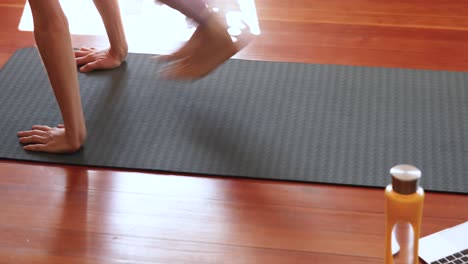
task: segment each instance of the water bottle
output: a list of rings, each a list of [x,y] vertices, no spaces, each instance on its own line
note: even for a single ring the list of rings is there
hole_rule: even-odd
[[[393,167],[390,171],[392,179],[392,183],[387,186],[385,190],[386,216],[386,221],[385,264],[418,264],[418,244],[420,235],[424,198],[424,191],[419,184],[421,176],[421,171],[417,168],[411,165],[401,164]],[[392,254],[392,237],[393,231],[400,248],[399,252],[394,257]]]

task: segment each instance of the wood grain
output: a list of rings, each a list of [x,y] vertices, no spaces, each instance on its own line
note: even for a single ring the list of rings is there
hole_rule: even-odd
[[[204,177],[200,175],[176,175],[138,171],[130,171],[1,160],[0,165],[0,263],[303,263],[382,263],[384,246],[384,198],[382,189],[217,177]],[[461,1],[423,0],[407,1],[333,0],[255,0],[262,34],[235,57],[243,59],[447,70],[468,71],[468,7]],[[426,197],[422,233],[426,235],[468,220],[468,195],[429,192]],[[4,64],[16,49],[34,45],[32,32],[21,32],[17,29],[25,1],[15,0],[3,0],[0,4],[0,66]],[[73,36],[74,46],[107,47],[106,36]],[[141,43],[138,52],[150,53],[155,51],[155,43]],[[231,8],[234,1],[221,0],[211,2],[216,6]]]

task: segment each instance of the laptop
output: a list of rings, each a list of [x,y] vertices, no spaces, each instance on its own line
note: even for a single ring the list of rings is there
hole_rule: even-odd
[[[468,264],[468,221],[461,224],[441,231],[422,238],[419,241],[419,257],[428,264]]]

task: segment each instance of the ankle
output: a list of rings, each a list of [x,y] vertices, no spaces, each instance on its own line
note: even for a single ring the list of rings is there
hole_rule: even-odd
[[[206,30],[217,35],[217,36],[222,35],[229,35],[228,30],[228,26],[226,22],[217,14],[216,13],[212,13],[206,20],[203,26]]]

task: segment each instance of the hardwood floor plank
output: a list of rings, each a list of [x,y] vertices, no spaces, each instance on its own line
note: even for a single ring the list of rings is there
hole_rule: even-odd
[[[265,248],[245,247],[229,245],[202,243],[195,243],[188,241],[175,241],[166,239],[148,238],[140,238],[129,236],[118,236],[110,234],[77,232],[72,230],[57,229],[19,228],[14,229],[0,228],[0,235],[13,235],[24,239],[12,239],[6,244],[0,244],[0,263],[7,257],[20,263],[65,263],[59,261],[67,261],[67,263],[193,263],[225,263],[227,259],[238,263],[309,263],[314,260],[323,263],[379,263],[380,259],[365,257],[356,257],[350,261],[347,255],[332,255],[314,252],[275,250]],[[48,251],[44,250],[44,245],[47,245]]]
[[[418,15],[413,13],[401,14],[375,12],[369,13],[360,11],[356,12],[351,12],[348,10],[339,11],[333,10],[323,10],[312,8],[307,8],[300,7],[296,8],[292,8],[286,13],[282,10],[278,8],[274,8],[258,9],[259,16],[262,17],[262,22],[270,21],[283,22],[315,23],[324,24],[351,25],[375,26],[385,28],[393,27],[419,29],[445,29],[461,31],[465,31],[468,26],[468,17],[446,16],[432,16]]]
[[[28,164],[19,165],[6,161],[0,161],[0,188],[6,189],[13,188],[22,188],[40,191],[86,190],[164,196],[188,199],[202,199],[222,201],[235,201],[239,203],[292,206],[339,210],[347,210],[357,212],[383,213],[383,189],[296,183],[291,182],[214,177],[201,177],[191,176],[179,177],[168,174],[159,174],[139,172],[120,172],[115,170],[101,169],[89,169],[85,167],[75,166]],[[429,192],[426,198],[426,205],[434,209],[425,211],[425,216],[441,218],[449,217],[462,220],[468,218],[468,210],[456,210],[456,208],[463,208],[468,199],[467,195],[458,195]],[[354,199],[346,199],[350,197]]]
[[[94,233],[107,233],[119,236],[146,237],[192,242],[299,251],[323,252],[343,255],[379,257],[382,253],[381,241],[383,236],[381,226],[374,223],[382,223],[382,215],[369,213],[340,212],[329,210],[299,207],[240,204],[236,202],[223,202],[211,200],[203,200],[159,197],[137,194],[124,194],[117,192],[107,193],[87,191],[71,192],[52,194],[48,191],[46,200],[43,204],[40,199],[35,199],[25,206],[23,201],[9,201],[2,194],[2,211],[9,218],[0,218],[0,226],[15,226],[19,228],[23,226],[40,229],[57,227],[77,231],[81,230]],[[28,191],[22,192],[17,189],[15,193],[19,197],[35,194]],[[11,195],[5,192],[6,197]],[[51,195],[56,197],[51,199]]]

